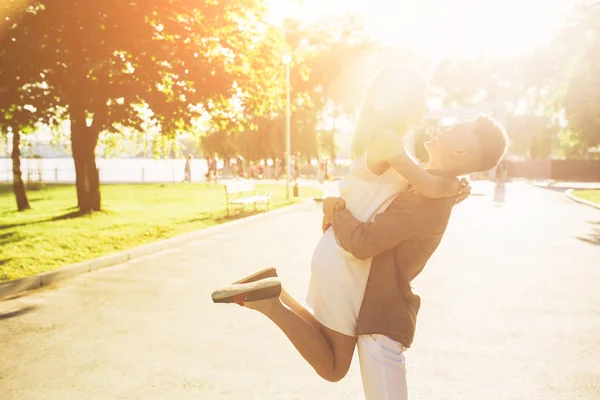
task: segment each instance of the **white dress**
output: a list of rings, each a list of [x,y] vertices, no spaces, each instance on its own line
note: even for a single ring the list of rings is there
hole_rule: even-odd
[[[349,336],[355,336],[356,323],[364,295],[372,260],[358,260],[337,243],[332,227],[323,234],[317,245],[312,258],[311,275],[307,297],[307,303],[313,309],[316,319],[322,324],[330,329]],[[347,208],[355,218],[363,222],[371,221],[375,215],[385,210],[397,193],[404,191],[408,185],[407,180],[391,168],[379,176],[368,170],[366,154],[354,160],[349,173],[340,180],[340,196],[345,200]]]

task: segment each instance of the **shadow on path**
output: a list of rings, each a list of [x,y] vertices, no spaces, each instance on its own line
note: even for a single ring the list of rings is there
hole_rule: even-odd
[[[531,185],[534,187],[555,192],[562,193],[566,192],[568,189],[572,189],[568,187],[546,186]]]
[[[20,309],[13,311],[8,312],[0,313],[0,321],[3,320],[17,317],[25,314],[35,310],[38,307],[32,306],[27,306]]]
[[[576,238],[582,241],[593,245],[597,245],[600,246],[600,221],[589,221],[590,224],[593,225],[591,232],[589,233],[585,236],[576,236]]]

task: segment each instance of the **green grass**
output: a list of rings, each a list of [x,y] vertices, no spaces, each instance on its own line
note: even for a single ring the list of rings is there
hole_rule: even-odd
[[[575,190],[571,193],[576,196],[585,200],[587,200],[595,203],[599,205],[600,205],[600,190]]]
[[[29,191],[28,196],[32,209],[24,212],[17,212],[12,186],[0,184],[0,282],[12,280],[56,269],[66,265],[94,258],[215,225],[241,216],[226,218],[224,187],[218,184],[149,184],[145,185],[103,185],[101,189],[104,211],[84,216],[76,216],[76,194],[74,186],[50,186],[38,191]],[[300,187],[300,198],[285,199],[285,186],[257,184],[257,192],[273,192],[271,210],[298,202],[304,199],[321,195],[321,191],[315,188]]]

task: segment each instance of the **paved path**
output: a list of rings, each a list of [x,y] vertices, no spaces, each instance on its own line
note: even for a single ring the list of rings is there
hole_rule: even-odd
[[[312,250],[319,238],[319,205],[310,205],[222,230],[207,238],[139,260],[83,276],[42,291],[0,303],[0,400],[158,399],[282,399],[363,399],[357,361],[346,378],[336,385],[321,381],[297,354],[284,336],[264,317],[237,306],[211,304],[210,293],[214,288],[267,265],[277,265],[284,283],[291,292],[303,298],[306,291]],[[570,201],[560,191],[511,183],[504,193],[494,192],[492,186],[475,186],[475,195],[457,208],[440,248],[416,283],[424,299],[415,344],[407,353],[411,400],[512,400],[541,400],[600,399],[600,211]]]

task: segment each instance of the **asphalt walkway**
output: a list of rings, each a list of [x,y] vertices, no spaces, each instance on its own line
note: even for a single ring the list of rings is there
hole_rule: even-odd
[[[276,265],[285,286],[301,299],[306,293],[312,251],[320,236],[320,205],[308,205],[217,230],[212,236],[118,266],[87,274],[43,290],[0,303],[0,400],[232,399],[324,399],[363,399],[358,363],[354,363],[347,377],[336,385],[321,380],[268,319],[235,305],[214,305],[209,296],[213,289],[267,265]],[[600,399],[600,211],[571,201],[557,188],[538,188],[522,183],[509,184],[501,191],[486,183],[473,186],[475,195],[456,208],[444,240],[416,284],[424,300],[414,345],[407,353],[410,399],[511,400],[541,400]]]

